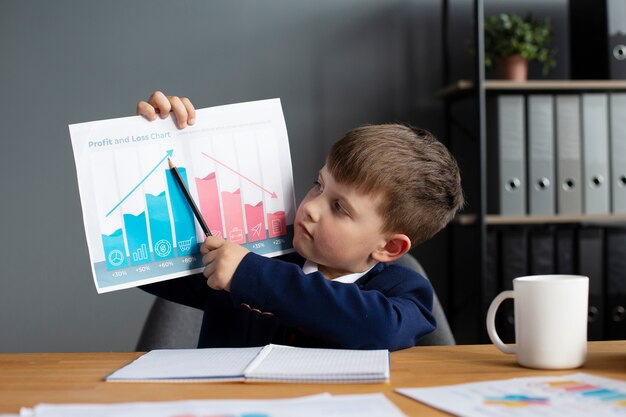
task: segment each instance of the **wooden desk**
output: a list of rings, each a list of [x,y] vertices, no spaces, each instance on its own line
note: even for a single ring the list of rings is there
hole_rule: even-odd
[[[38,403],[101,403],[134,401],[231,398],[283,398],[300,396],[323,392],[338,394],[382,392],[409,416],[450,416],[393,392],[398,387],[430,386],[515,377],[557,375],[565,374],[573,371],[538,371],[517,366],[512,355],[501,354],[493,345],[461,345],[446,347],[418,347],[391,353],[391,382],[387,384],[328,384],[214,383],[103,383],[103,378],[111,372],[138,357],[141,353],[53,353],[31,354],[0,354],[0,413],[15,413],[23,406],[32,406]],[[580,371],[622,380],[626,380],[626,341],[589,342],[589,356],[586,364]]]

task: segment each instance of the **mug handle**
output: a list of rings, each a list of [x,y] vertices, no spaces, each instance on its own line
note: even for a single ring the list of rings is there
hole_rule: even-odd
[[[502,342],[496,331],[495,324],[495,317],[498,308],[503,301],[509,298],[514,299],[514,292],[510,290],[504,291],[497,295],[491,303],[488,310],[486,324],[488,335],[494,345],[500,350],[505,353],[512,354],[516,353],[515,345],[511,346],[508,346]]]

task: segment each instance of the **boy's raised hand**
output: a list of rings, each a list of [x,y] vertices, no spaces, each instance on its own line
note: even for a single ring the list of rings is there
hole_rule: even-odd
[[[156,91],[149,97],[148,101],[138,101],[136,109],[136,113],[151,121],[155,120],[158,112],[161,118],[166,118],[171,112],[175,116],[177,126],[181,129],[187,126],[194,124],[196,115],[194,106],[188,98],[175,96],[167,96],[160,91]]]
[[[202,245],[200,250],[203,255],[203,263],[205,266],[203,273],[207,280],[207,285],[214,290],[222,290],[229,291],[232,278],[240,262],[249,251],[245,248],[237,244],[230,242],[219,237],[208,236]]]

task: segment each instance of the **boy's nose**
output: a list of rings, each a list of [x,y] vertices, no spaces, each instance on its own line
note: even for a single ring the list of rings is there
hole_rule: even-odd
[[[320,212],[319,207],[319,200],[318,198],[314,198],[304,203],[304,211],[308,219],[309,218],[312,222],[316,222],[319,221]]]

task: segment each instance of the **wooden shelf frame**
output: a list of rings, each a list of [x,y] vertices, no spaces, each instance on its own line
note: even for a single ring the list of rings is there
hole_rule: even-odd
[[[594,214],[566,215],[528,215],[522,216],[490,215],[485,216],[484,221],[486,225],[516,225],[539,224],[568,223],[591,224],[609,224],[614,225],[623,223],[626,227],[626,213],[618,214],[606,214],[602,215]],[[473,225],[478,223],[478,216],[475,214],[464,214],[456,217],[454,223],[458,225]]]
[[[518,92],[522,91],[531,92],[562,92],[573,91],[577,92],[586,91],[626,91],[626,80],[529,80],[525,82],[519,82],[504,80],[484,80],[484,88],[486,92]],[[470,94],[474,92],[474,82],[469,80],[460,80],[448,85],[437,91],[436,96],[440,98],[452,98]]]

